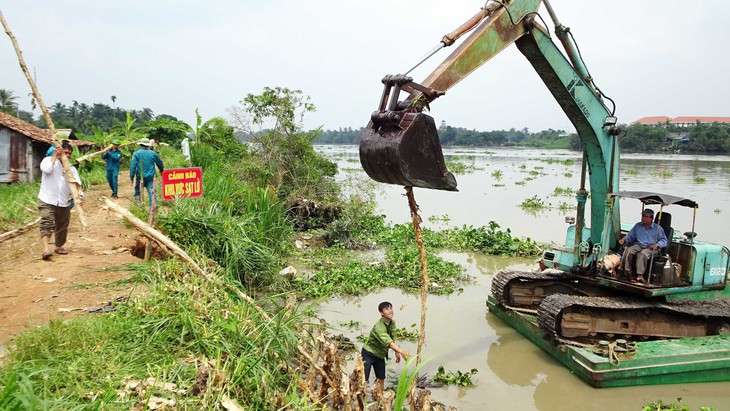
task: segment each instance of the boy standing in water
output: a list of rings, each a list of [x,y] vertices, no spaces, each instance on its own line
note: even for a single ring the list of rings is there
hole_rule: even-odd
[[[363,347],[361,352],[364,364],[365,380],[367,384],[369,379],[371,368],[375,368],[376,388],[381,392],[383,391],[386,372],[385,361],[388,357],[389,348],[395,351],[396,364],[400,362],[401,356],[408,361],[408,354],[400,348],[394,342],[393,334],[396,327],[393,319],[394,311],[391,302],[381,302],[378,307],[381,317],[374,325]]]

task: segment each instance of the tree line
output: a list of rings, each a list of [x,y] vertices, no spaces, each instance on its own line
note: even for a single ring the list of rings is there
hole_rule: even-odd
[[[68,104],[57,102],[48,107],[56,128],[71,128],[80,138],[95,141],[104,139],[100,137],[111,133],[121,137],[130,136],[132,129],[154,139],[172,144],[180,141],[187,132],[193,131],[191,127],[173,116],[165,114],[155,115],[150,108],[133,109],[129,110],[116,106],[116,96],[110,96],[111,105],[102,102],[90,104],[80,103],[75,100]],[[620,126],[624,131],[619,137],[621,150],[628,152],[661,152],[723,154],[730,154],[730,125],[717,123],[707,124],[697,124],[690,127],[683,127],[667,124],[656,126],[638,124]],[[528,128],[490,131],[479,131],[443,124],[437,129],[442,146],[506,147],[515,146],[554,149],[567,149],[580,150],[582,146],[577,134],[569,134],[564,130],[549,129],[531,133]],[[315,135],[314,144],[358,144],[364,128],[345,127],[334,130],[321,130],[309,132]],[[18,109],[17,98],[12,91],[0,89],[0,111],[13,115],[43,128],[47,126],[41,115],[35,118],[33,113]],[[219,123],[226,120],[216,118]],[[240,141],[243,136],[236,135]],[[252,133],[246,139],[250,140]]]
[[[439,138],[443,146],[474,146],[479,147],[502,146],[521,146],[551,148],[571,148],[570,136],[563,130],[548,129],[537,132],[531,132],[526,128],[519,130],[512,128],[508,130],[483,131],[471,130],[465,128],[449,126],[442,124],[438,131]],[[358,144],[365,127],[355,129],[347,127],[336,130],[322,130],[315,140],[315,144]]]
[[[721,123],[703,124],[698,123],[694,126],[684,127],[670,125],[654,126],[638,124],[619,126],[623,131],[619,136],[619,142],[622,152],[662,152],[716,154],[730,154],[730,125]],[[465,128],[441,125],[437,130],[442,146],[507,147],[514,146],[553,149],[561,149],[582,150],[582,145],[577,133],[568,134],[566,131],[549,129],[531,133],[527,128],[517,129],[486,131],[469,130]],[[334,130],[321,130],[314,142],[318,144],[358,144],[365,127],[355,129],[347,127]]]

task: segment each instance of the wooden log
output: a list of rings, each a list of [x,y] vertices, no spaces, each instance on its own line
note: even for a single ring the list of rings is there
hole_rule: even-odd
[[[0,242],[13,238],[25,232],[34,226],[39,224],[41,219],[40,217],[30,223],[16,229],[0,234]]]
[[[31,76],[22,56],[22,52],[16,39],[9,27],[2,13],[0,11],[0,20],[15,49],[19,64],[32,90],[34,97],[41,109],[46,123],[51,133],[52,144],[60,148],[61,144],[57,136],[57,132],[49,111],[44,103],[35,83]],[[75,180],[70,168],[70,162],[62,151],[60,157],[64,169],[64,173],[69,184],[74,202],[77,207],[79,219],[82,225],[83,230],[88,230],[88,225],[85,214],[81,205],[79,194],[80,183]]]

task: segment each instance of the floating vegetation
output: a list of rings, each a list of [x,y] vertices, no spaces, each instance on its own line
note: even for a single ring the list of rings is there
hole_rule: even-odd
[[[518,167],[521,169],[526,169],[526,165],[524,164],[522,164]]]
[[[673,177],[673,172],[669,171],[662,171],[657,174],[658,176],[659,177],[663,179],[668,179],[672,177]]]
[[[363,169],[359,167],[358,168],[350,167],[344,167],[339,170],[350,173],[356,172],[360,172],[364,170]]]
[[[559,197],[557,196],[571,197],[575,195],[575,193],[573,189],[569,188],[555,187],[552,196]]]
[[[663,401],[659,400],[650,403],[643,408],[642,407],[642,411],[690,411],[690,408],[686,405],[681,404],[683,398],[677,398],[677,403],[664,403]],[[706,407],[700,407],[700,411],[716,411],[716,408]]]
[[[362,328],[363,324],[359,321],[351,320],[348,321],[339,323],[340,326],[352,329],[358,329]]]
[[[463,163],[459,161],[451,160],[446,162],[447,167],[452,173],[462,175],[466,174],[470,174],[480,169],[472,165],[468,165]]]
[[[435,215],[428,217],[428,221],[433,222],[441,222],[446,223],[450,221],[451,220],[449,215],[448,214],[444,214],[442,215]]]
[[[404,327],[400,328],[396,328],[393,333],[394,335],[394,339],[400,341],[404,341],[417,342],[419,334],[415,323],[411,324],[410,331]]]
[[[408,246],[401,245],[387,248],[385,259],[382,263],[343,258],[342,260],[331,264],[316,264],[317,272],[308,279],[296,277],[293,286],[302,296],[311,297],[322,297],[336,295],[364,295],[379,287],[398,287],[407,292],[419,292],[421,285],[419,254],[415,244]],[[448,295],[460,289],[459,285],[463,283],[469,278],[464,273],[464,268],[458,264],[446,261],[437,256],[430,254],[426,257],[430,280],[438,285],[430,287],[430,293],[441,295]],[[411,227],[409,234],[413,237],[413,231]]]
[[[359,160],[357,159],[347,159],[346,161],[350,163],[359,163]]]
[[[523,186],[527,183],[524,181],[518,181],[514,183],[516,184],[514,185],[518,185]]]
[[[438,371],[433,380],[434,382],[441,383],[447,385],[458,385],[464,387],[474,386],[470,376],[477,374],[478,370],[474,368],[467,372],[455,371],[446,371],[443,366],[439,366]]]
[[[722,210],[718,208],[716,208],[715,210],[714,208],[714,213],[718,215],[722,213]]]
[[[505,184],[499,183],[495,183],[497,184],[492,184],[492,187],[505,187]]]
[[[520,206],[522,209],[539,210],[546,209],[550,208],[550,203],[548,203],[543,200],[536,195],[532,197],[523,200]]]
[[[627,175],[637,175],[639,174],[638,170],[628,169],[630,170],[626,170],[625,173]]]
[[[566,166],[570,166],[575,164],[575,160],[571,159],[560,159],[549,158],[545,159],[539,159],[539,161],[545,162],[549,164],[561,164]]]
[[[569,211],[573,209],[576,209],[577,207],[575,204],[563,202],[561,202],[558,204],[558,208],[559,210],[564,212]]]
[[[563,174],[564,176],[564,177],[568,178],[572,178],[573,176],[573,174],[569,172]]]
[[[703,184],[707,182],[706,178],[698,176],[696,177],[694,177],[694,183],[697,184]]]
[[[491,174],[492,177],[497,180],[501,180],[503,174],[501,170],[495,170],[497,171],[493,171]]]

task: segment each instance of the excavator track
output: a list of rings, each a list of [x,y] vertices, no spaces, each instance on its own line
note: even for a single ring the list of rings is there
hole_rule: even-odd
[[[702,301],[652,302],[623,297],[593,297],[553,294],[544,298],[538,309],[538,324],[551,340],[565,343],[580,340],[591,340],[612,337],[618,335],[628,338],[652,339],[657,338],[678,338],[725,334],[730,334],[730,300]]]
[[[501,305],[512,308],[517,307],[524,309],[532,309],[536,310],[539,303],[547,294],[546,289],[551,288],[558,288],[564,293],[570,293],[571,289],[577,292],[577,284],[573,284],[573,280],[577,278],[575,275],[565,272],[556,270],[539,272],[512,270],[514,269],[506,269],[498,272],[493,278],[491,285],[491,294]],[[517,288],[521,290],[517,294]]]

